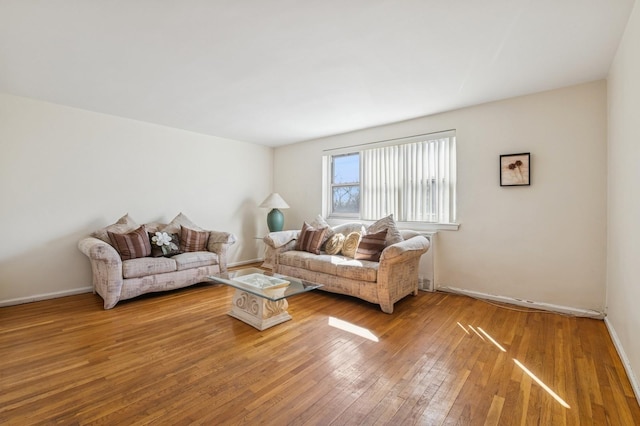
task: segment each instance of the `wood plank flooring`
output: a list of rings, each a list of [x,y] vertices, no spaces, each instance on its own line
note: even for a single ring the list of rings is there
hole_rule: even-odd
[[[603,321],[546,313],[517,311],[462,296],[420,292],[397,303],[393,315],[384,314],[374,305],[352,298],[316,291],[290,298],[289,307],[293,320],[261,332],[227,315],[233,290],[222,285],[202,285],[123,302],[111,310],[103,311],[100,296],[89,294],[0,308],[0,425],[66,424],[161,425],[212,424],[335,425],[409,424],[428,425],[640,425],[640,409]]]

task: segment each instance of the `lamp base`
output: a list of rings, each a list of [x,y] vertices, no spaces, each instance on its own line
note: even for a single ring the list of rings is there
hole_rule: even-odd
[[[270,232],[277,232],[282,231],[284,223],[284,217],[283,213],[279,210],[274,208],[268,213],[267,218],[267,222],[268,228]]]

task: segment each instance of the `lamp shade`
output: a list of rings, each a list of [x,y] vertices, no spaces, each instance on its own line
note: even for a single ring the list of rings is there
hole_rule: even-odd
[[[291,208],[290,207],[281,196],[277,193],[272,193],[259,205],[260,208],[283,209]]]
[[[258,206],[261,208],[268,208],[272,209],[267,216],[267,221],[268,227],[270,232],[275,232],[282,231],[284,223],[284,216],[279,209],[286,209],[290,207],[278,193],[272,193]]]

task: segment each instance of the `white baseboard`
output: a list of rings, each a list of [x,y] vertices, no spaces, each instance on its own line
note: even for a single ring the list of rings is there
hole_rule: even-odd
[[[255,258],[257,259],[253,259],[236,262],[228,263],[227,267],[232,267],[241,266],[254,263],[263,262],[264,260],[264,258]]]
[[[19,298],[4,300],[0,300],[0,307],[3,307],[28,303],[74,295],[92,292],[94,287],[83,287],[78,289],[67,290],[56,292],[36,295]]]
[[[45,300],[92,292],[94,288],[89,286],[75,289],[49,293],[40,294],[19,298],[3,300],[0,300],[0,307],[3,307],[28,303]],[[253,263],[261,262],[265,259],[259,258],[260,259],[255,259],[232,263],[227,266],[240,266]]]
[[[452,287],[438,287],[437,291],[449,292],[452,293],[465,295],[474,298],[488,300],[536,309],[554,312],[570,315],[598,319],[605,319],[605,314],[601,312],[557,305],[540,302],[531,301],[502,296],[498,296]]]
[[[615,347],[620,357],[628,377],[637,400],[640,405],[640,383],[634,373],[633,369],[615,330],[609,320],[606,317],[604,321],[606,325]]]

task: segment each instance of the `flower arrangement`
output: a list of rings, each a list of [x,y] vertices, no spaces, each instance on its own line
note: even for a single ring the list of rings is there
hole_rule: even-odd
[[[174,250],[178,249],[177,245],[172,241],[172,237],[166,232],[156,232],[152,238],[152,242],[156,245],[161,248],[164,255],[166,255],[170,253]]]

